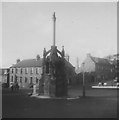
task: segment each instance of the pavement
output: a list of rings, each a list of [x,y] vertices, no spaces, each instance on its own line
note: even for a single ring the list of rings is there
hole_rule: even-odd
[[[86,87],[86,97],[82,97],[82,87],[80,86],[75,86],[73,87],[69,87],[68,92],[69,95],[74,96],[74,97],[79,96],[79,98],[77,99],[68,99],[70,100],[64,99],[41,99],[33,97],[28,96],[28,93],[32,91],[31,89],[20,89],[19,91],[15,91],[13,92],[9,89],[6,88],[2,90],[2,118],[117,118],[118,106],[117,108],[118,94],[118,90],[104,89],[91,89],[90,87]]]

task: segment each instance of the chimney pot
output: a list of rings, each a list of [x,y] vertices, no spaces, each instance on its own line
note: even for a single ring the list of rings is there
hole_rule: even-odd
[[[18,59],[17,58],[16,63],[19,63],[20,61],[20,59]]]
[[[36,58],[36,60],[40,60],[40,55],[37,55]]]
[[[87,57],[90,57],[92,55],[89,53],[87,53]]]

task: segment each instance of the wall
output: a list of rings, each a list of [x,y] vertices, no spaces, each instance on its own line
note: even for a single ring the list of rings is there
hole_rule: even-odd
[[[97,76],[96,77],[97,81],[101,81],[104,80],[102,81],[108,80],[112,80],[114,75],[113,70],[113,66],[109,65],[105,64],[107,65],[102,65],[96,64],[96,74]]]
[[[95,64],[89,56],[87,56],[87,57],[84,61],[84,68],[82,63],[80,70],[81,68],[81,72],[83,72],[84,69],[84,72],[94,72],[95,70]]]
[[[35,68],[31,67],[29,67],[27,68],[28,70],[27,74],[25,70],[26,68],[17,68],[18,72],[16,74],[16,68],[11,68],[10,69],[10,77],[9,75],[10,79],[10,83],[12,80],[12,76],[13,78],[13,82],[15,82],[15,76],[17,76],[17,80],[20,87],[28,87],[29,86],[31,77],[32,77],[33,81],[33,83],[36,83],[36,77],[38,80],[37,86],[38,86],[40,78],[41,78],[42,70],[42,68],[40,67],[33,67]],[[36,69],[39,69],[38,74],[36,73]],[[31,69],[33,69],[33,73],[31,73]],[[13,73],[12,74],[12,69],[13,69]],[[21,74],[21,69],[22,69],[22,73]],[[24,80],[27,78],[27,81]]]

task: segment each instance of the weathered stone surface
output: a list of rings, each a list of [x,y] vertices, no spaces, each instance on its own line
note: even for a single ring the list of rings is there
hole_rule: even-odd
[[[33,87],[33,93],[31,94],[36,94],[36,84],[34,84]]]
[[[49,75],[45,74],[44,81],[44,95],[49,96],[49,90],[50,80]]]

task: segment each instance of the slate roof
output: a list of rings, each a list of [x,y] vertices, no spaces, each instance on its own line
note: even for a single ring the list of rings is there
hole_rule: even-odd
[[[39,59],[41,60],[31,59],[26,59],[21,61],[16,64],[15,64],[10,67],[23,67],[21,68],[28,67],[41,67],[42,65],[42,58]]]
[[[65,63],[66,67],[70,68],[74,68],[74,67],[71,63],[66,60],[65,59]]]
[[[32,59],[26,59],[21,61],[16,64],[12,65],[11,68],[19,68],[32,67],[42,67],[42,63],[43,59],[41,57],[40,60]],[[72,69],[73,70],[72,68],[74,68],[72,64],[66,60],[65,59],[65,64],[69,71],[70,70]]]
[[[96,63],[99,64],[110,65],[109,61],[108,60],[103,58],[93,57],[91,55],[91,59]]]

